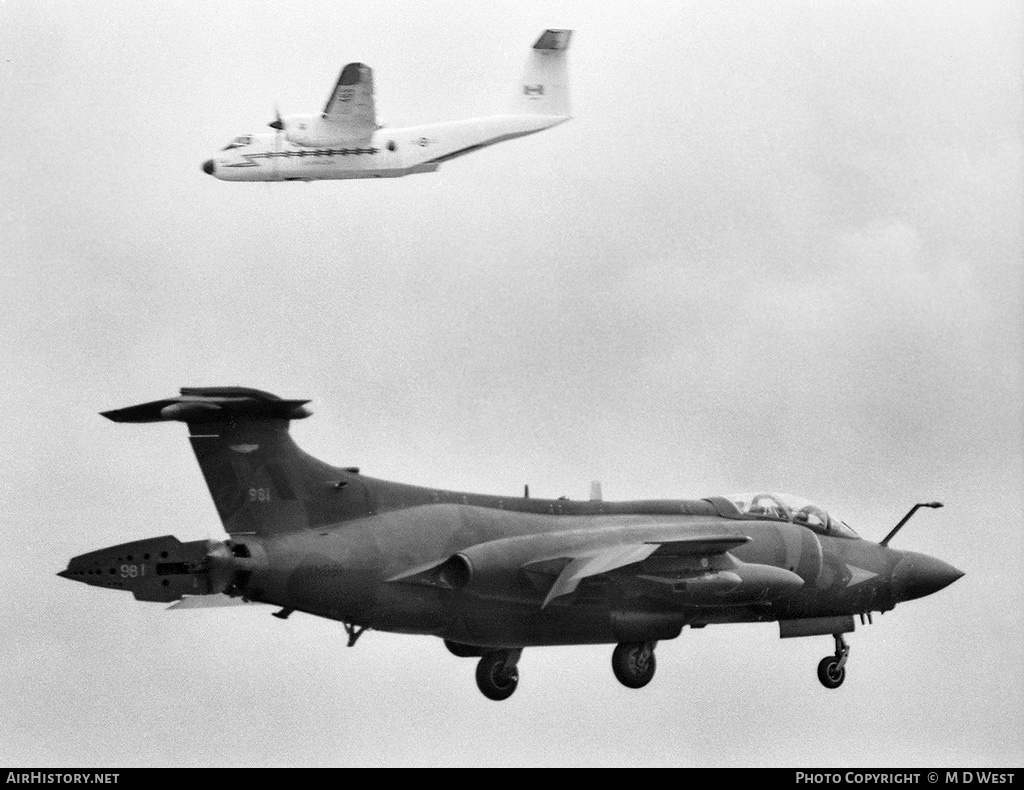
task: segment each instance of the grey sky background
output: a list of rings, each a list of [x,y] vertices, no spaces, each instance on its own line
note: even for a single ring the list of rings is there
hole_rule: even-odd
[[[1022,632],[1024,147],[1023,12],[1016,2],[314,3],[40,3],[0,2],[0,235],[0,363],[6,394],[0,457],[1,600],[0,764],[31,765],[1019,765],[1024,755]],[[55,577],[72,554],[169,532],[184,540],[223,536],[181,425],[114,426],[96,412],[171,395],[182,385],[243,384],[313,401],[314,416],[292,432],[313,455],[384,478],[463,490],[583,497],[598,478],[608,499],[701,496],[756,489],[787,491],[817,500],[870,539],[880,539],[914,501],[941,499],[947,508],[918,514],[894,543],[946,559],[968,575],[936,596],[904,605],[854,633],[847,683],[831,693],[819,686],[814,669],[832,639],[779,640],[776,625],[711,627],[660,645],[656,681],[639,693],[618,686],[609,670],[610,646],[525,650],[517,695],[498,706],[475,690],[472,662],[451,657],[437,639],[369,633],[350,651],[339,624],[300,615],[278,622],[267,607],[177,613]],[[539,31],[571,26],[572,123],[446,164],[438,173],[391,181],[261,185],[218,183],[199,164],[237,133],[263,131],[277,100],[285,113],[318,111],[344,63],[359,59],[375,67],[378,115],[393,126],[500,112]]]

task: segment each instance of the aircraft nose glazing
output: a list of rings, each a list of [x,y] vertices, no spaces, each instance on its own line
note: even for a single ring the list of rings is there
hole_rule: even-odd
[[[912,552],[904,552],[904,555],[897,564],[893,572],[893,590],[898,601],[905,601],[924,597],[944,588],[963,576],[964,572],[941,560],[923,554]]]
[[[209,175],[214,175],[215,170],[215,166],[214,161],[211,159],[205,161],[202,166],[203,172]]]

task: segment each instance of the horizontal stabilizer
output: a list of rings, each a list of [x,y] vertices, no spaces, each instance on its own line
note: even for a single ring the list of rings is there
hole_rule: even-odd
[[[571,116],[568,84],[567,53],[572,31],[561,29],[548,29],[542,33],[528,53],[522,79],[511,102],[510,113],[515,114],[556,116],[565,119]]]
[[[300,419],[310,416],[310,411],[304,407],[308,400],[285,400],[264,391],[240,387],[182,388],[178,397],[155,401],[100,413],[105,417],[115,422],[130,423],[146,423],[166,421],[198,422],[227,422],[249,419]]]
[[[571,38],[572,30],[562,29],[546,29],[532,47],[537,50],[562,51],[567,50]]]

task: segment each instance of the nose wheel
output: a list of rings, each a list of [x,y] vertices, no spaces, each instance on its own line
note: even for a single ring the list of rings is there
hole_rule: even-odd
[[[656,665],[654,650],[657,642],[630,642],[618,644],[613,653],[612,660],[612,667],[616,678],[624,685],[629,688],[638,689],[648,684],[654,676]]]
[[[487,653],[483,655],[477,665],[476,676],[477,685],[481,692],[489,699],[496,701],[501,701],[507,699],[515,692],[519,680],[517,665],[522,649],[500,650]]]
[[[849,655],[849,648],[841,634],[835,634],[835,654],[824,658],[819,662],[817,670],[819,680],[825,688],[833,689],[837,688],[845,681],[845,668]]]

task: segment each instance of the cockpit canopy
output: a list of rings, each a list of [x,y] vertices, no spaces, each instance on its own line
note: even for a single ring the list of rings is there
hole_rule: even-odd
[[[743,493],[728,497],[729,501],[745,516],[759,519],[788,521],[808,528],[817,533],[836,537],[857,538],[857,534],[844,522],[832,516],[819,506],[808,500],[788,494],[774,493]]]
[[[253,139],[253,135],[243,135],[235,138],[226,146],[222,150],[228,150],[246,146],[252,143]]]

